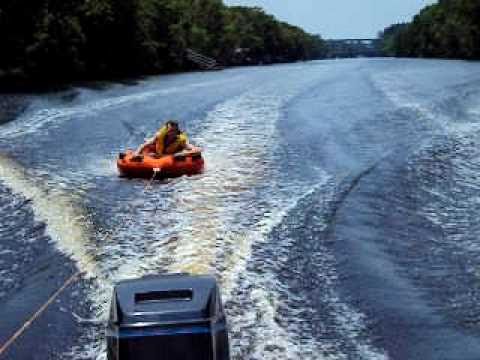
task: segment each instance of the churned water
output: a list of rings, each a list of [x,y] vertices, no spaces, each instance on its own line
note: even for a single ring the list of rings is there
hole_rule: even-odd
[[[3,343],[76,269],[83,272],[82,279],[66,291],[7,353],[7,358],[64,359],[105,359],[104,328],[113,283],[118,280],[165,272],[212,273],[219,279],[229,321],[232,359],[480,359],[480,253],[478,212],[480,205],[480,66],[476,63],[375,59],[367,60],[327,61],[157,77],[130,84],[102,84],[55,93],[21,97],[4,95],[2,106],[10,115],[0,127],[0,317],[0,339]],[[193,142],[203,148],[207,167],[204,174],[159,182],[118,178],[114,162],[118,151],[137,146],[167,118],[178,118]]]

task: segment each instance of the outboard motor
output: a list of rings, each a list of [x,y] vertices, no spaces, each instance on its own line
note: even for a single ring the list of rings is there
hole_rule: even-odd
[[[216,280],[210,276],[194,276],[183,274],[150,276],[135,280],[128,280],[118,283],[114,289],[107,331],[108,360],[229,360],[229,347],[226,321]]]

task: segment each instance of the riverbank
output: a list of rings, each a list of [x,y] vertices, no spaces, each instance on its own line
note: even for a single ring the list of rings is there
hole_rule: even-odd
[[[105,1],[99,0],[86,2],[76,0],[54,6],[46,0],[40,0],[25,11],[23,4],[16,1],[2,9],[0,22],[0,42],[2,46],[2,56],[0,60],[0,77],[5,84],[19,88],[62,84],[80,80],[132,77],[189,70],[193,68],[187,56],[190,49],[214,59],[222,66],[288,62],[324,58],[325,44],[320,36],[307,33],[303,29],[278,20],[261,9],[239,6],[228,7],[218,0],[206,0],[191,2],[172,0]]]
[[[480,60],[480,26],[478,20],[480,13],[480,2],[476,0],[455,1],[442,1],[425,7],[408,23],[395,24],[385,28],[380,37],[383,44],[383,50],[390,55],[400,57],[450,59]]]
[[[28,79],[23,77],[7,76],[2,77],[0,72],[0,95],[22,94],[26,95],[34,93],[49,93],[62,92],[75,87],[98,88],[105,88],[113,84],[134,85],[141,81],[147,80],[153,77],[181,75],[183,74],[219,71],[242,67],[270,66],[277,65],[285,65],[308,61],[321,60],[329,60],[325,58],[318,59],[287,61],[267,62],[253,63],[253,62],[224,65],[220,68],[212,70],[203,70],[194,64],[181,70],[174,70],[154,72],[150,73],[126,74],[122,76],[118,75],[112,76],[105,75],[89,76],[81,78],[75,78],[59,80],[51,80]],[[0,101],[0,111],[3,109]]]

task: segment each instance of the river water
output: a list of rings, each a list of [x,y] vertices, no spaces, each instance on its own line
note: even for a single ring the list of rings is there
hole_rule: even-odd
[[[0,96],[0,340],[3,344],[74,271],[83,270],[82,278],[66,290],[5,354],[5,359],[105,359],[104,328],[113,283],[117,280],[164,272],[212,273],[219,278],[229,323],[232,359],[418,359],[479,360],[480,354],[480,64],[467,62],[389,59],[324,61],[155,77],[123,84],[91,84],[49,94]],[[179,119],[193,143],[203,147],[207,170],[201,175],[166,181],[127,180],[118,177],[114,159],[119,151],[137,146],[167,118]]]

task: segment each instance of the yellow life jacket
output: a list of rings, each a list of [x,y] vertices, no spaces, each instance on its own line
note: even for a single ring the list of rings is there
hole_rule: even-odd
[[[156,151],[158,155],[167,154],[173,154],[177,152],[182,151],[188,143],[188,139],[187,135],[183,132],[179,132],[174,140],[167,143],[167,138],[168,131],[167,126],[163,126],[157,133],[156,138]]]

